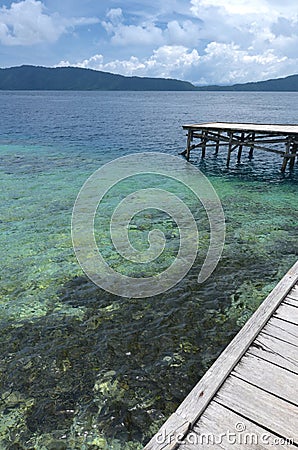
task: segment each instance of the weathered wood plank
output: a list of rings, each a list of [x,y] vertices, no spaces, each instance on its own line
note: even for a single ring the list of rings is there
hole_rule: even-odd
[[[264,333],[287,342],[293,345],[298,346],[298,326],[284,321],[281,319],[271,318],[267,325],[263,328],[262,335]]]
[[[289,294],[291,298],[293,298],[298,299],[298,285],[295,285],[293,289],[291,290]]]
[[[294,299],[298,301],[298,288],[295,286],[289,293],[287,297],[292,298],[290,299]]]
[[[283,303],[278,309],[275,314],[275,317],[277,317],[287,321],[294,324],[298,324],[298,309],[293,306],[289,305]]]
[[[298,308],[298,300],[296,299],[294,299],[289,296],[284,300],[284,304],[287,304],[294,307]]]
[[[295,406],[240,379],[231,375],[217,395],[216,400],[221,404],[228,407],[237,413],[242,415],[248,419],[253,421],[275,433],[285,438],[294,439],[294,443],[298,445],[298,407]]]
[[[248,382],[264,390],[285,400],[294,403],[298,407],[298,398],[297,394],[298,380],[298,375],[253,355],[249,355],[245,354],[232,373],[243,380]],[[281,353],[282,351],[282,345],[281,347]]]
[[[186,129],[192,128],[193,129],[207,129],[219,130],[240,131],[261,132],[268,133],[285,134],[298,135],[298,125],[269,124],[264,124],[242,123],[220,122],[210,122],[212,123],[190,124],[183,125],[183,128]]]
[[[271,336],[261,333],[249,349],[247,354],[252,354],[282,367],[297,374],[298,374],[298,357],[297,346],[291,344],[280,340]],[[284,353],[281,353],[281,342],[283,342],[282,351]]]
[[[278,436],[242,417],[213,400],[206,411],[201,417],[199,422],[195,425],[193,430],[184,441],[180,448],[183,450],[190,450],[210,448],[229,450],[233,448],[240,450],[268,450],[268,448],[281,449],[286,447],[282,444],[283,440]],[[297,448],[289,442],[286,448],[293,450]]]

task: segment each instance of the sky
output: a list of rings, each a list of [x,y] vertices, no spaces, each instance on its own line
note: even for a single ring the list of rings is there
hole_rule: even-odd
[[[0,1],[0,68],[30,64],[50,67],[63,66],[75,66],[105,71],[130,76],[141,76],[175,78],[189,81],[197,85],[241,83],[276,78],[298,73],[298,0],[38,0]]]

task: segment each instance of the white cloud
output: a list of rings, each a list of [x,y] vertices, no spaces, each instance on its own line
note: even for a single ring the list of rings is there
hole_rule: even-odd
[[[239,46],[235,44],[227,44],[212,42],[206,46],[205,54],[201,59],[201,69],[205,77],[198,78],[197,82],[201,84],[209,84],[211,78],[215,83],[226,84],[244,82],[255,80],[262,80],[271,78],[272,74],[278,70],[278,67],[286,67],[289,61],[287,57],[280,57],[275,54],[273,50],[268,50],[260,54],[251,53],[247,50],[241,50]]]
[[[191,51],[182,46],[163,46],[152,52],[154,53],[148,58],[140,59],[132,55],[128,60],[115,60],[105,63],[103,55],[95,55],[88,59],[72,64],[68,61],[60,61],[56,66],[68,66],[89,68],[117,73],[127,76],[146,76],[170,78],[174,77],[184,78],[187,74],[189,70],[199,65],[200,57],[196,49]]]
[[[187,0],[165,0],[159,7],[152,0],[154,15],[142,14],[140,8],[133,13],[131,9],[111,8],[101,23],[105,30],[105,48],[101,48],[101,53],[76,63],[80,67],[85,67],[127,75],[181,78],[200,84],[225,84],[268,79],[297,72],[298,62],[298,11],[293,0]]]
[[[180,23],[176,20],[168,22],[166,30],[164,31],[164,35],[168,44],[182,45],[189,46],[194,46],[198,44],[200,37],[201,28],[197,23],[190,20],[183,21]]]
[[[144,46],[158,45],[163,42],[163,34],[161,29],[150,22],[145,22],[138,25],[129,24],[125,26],[123,14],[121,8],[117,8],[109,10],[106,16],[108,20],[102,21],[102,25],[111,36],[112,34],[111,43],[118,46],[140,45]]]
[[[132,45],[138,45],[147,46],[156,45],[163,42],[162,30],[154,25],[149,23],[141,26],[129,25],[127,26],[123,25],[119,26],[111,40],[112,44],[117,45],[121,45],[125,46]]]
[[[192,11],[198,16],[204,7],[206,9],[210,8],[214,8],[221,9],[225,13],[236,15],[242,15],[244,16],[252,14],[264,14],[269,12],[269,6],[267,1],[261,0],[192,0]]]
[[[99,19],[93,18],[75,18],[67,19],[63,18],[58,14],[47,14],[46,9],[41,1],[33,0],[24,0],[17,3],[12,3],[9,9],[4,6],[0,9],[0,42],[5,45],[20,45],[27,46],[43,42],[56,42],[62,34],[77,26],[97,23]]]

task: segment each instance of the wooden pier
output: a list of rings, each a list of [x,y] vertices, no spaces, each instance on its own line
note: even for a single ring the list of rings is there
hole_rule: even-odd
[[[144,450],[193,450],[198,449],[233,450],[297,449],[298,445],[298,260],[265,300],[182,403],[145,447]]]
[[[220,147],[227,146],[227,167],[229,167],[232,152],[237,151],[237,162],[240,163],[244,147],[248,148],[248,158],[253,158],[254,150],[260,150],[277,154],[282,157],[282,162],[281,171],[285,172],[288,162],[290,170],[294,169],[295,158],[298,157],[298,125],[279,125],[261,124],[239,123],[227,123],[216,122],[212,123],[207,123],[183,125],[183,129],[187,131],[187,147],[181,154],[189,160],[191,151],[197,148],[201,148],[201,155],[203,159],[206,154],[206,148],[213,147],[215,151],[215,155],[219,154]],[[198,139],[197,143],[193,142]]]

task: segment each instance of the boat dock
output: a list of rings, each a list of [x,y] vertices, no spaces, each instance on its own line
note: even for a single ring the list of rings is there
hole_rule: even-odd
[[[207,147],[213,147],[216,155],[219,153],[220,147],[227,146],[228,150],[226,163],[229,168],[232,153],[237,150],[237,163],[240,163],[244,147],[248,148],[248,156],[251,160],[255,150],[259,150],[274,153],[280,155],[282,159],[281,171],[285,172],[288,162],[290,171],[294,168],[295,158],[298,157],[298,125],[283,125],[240,123],[211,122],[213,123],[207,123],[183,125],[183,129],[187,131],[187,147],[181,154],[189,160],[191,151],[197,148],[201,148],[201,157],[205,159]]]
[[[197,449],[234,450],[297,449],[298,445],[298,268],[298,260],[268,296],[253,315],[185,399],[146,446],[143,450],[193,450]]]

